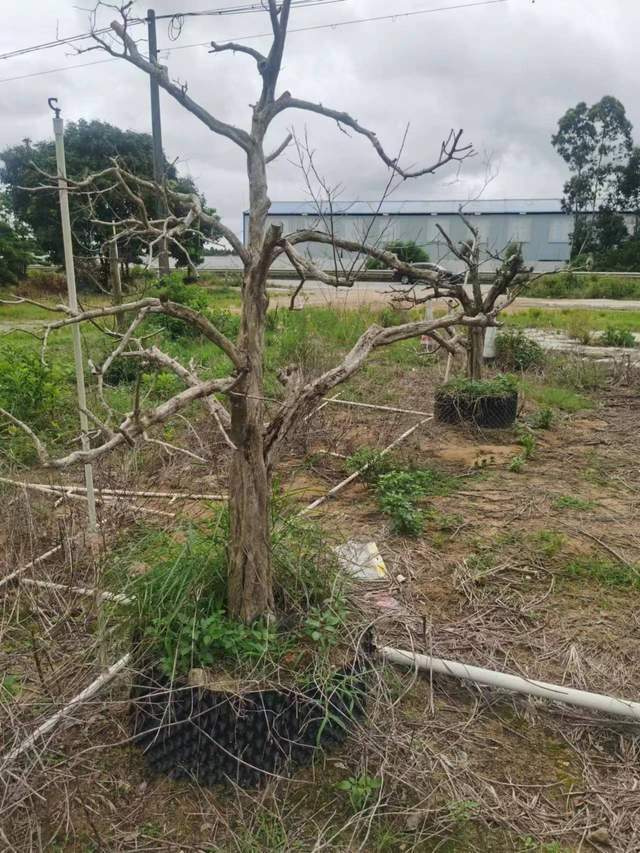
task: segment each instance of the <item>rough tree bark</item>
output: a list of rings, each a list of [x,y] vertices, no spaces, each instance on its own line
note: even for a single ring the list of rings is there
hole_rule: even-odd
[[[470,327],[468,331],[467,352],[467,378],[474,380],[478,380],[482,379],[483,373],[484,328]]]

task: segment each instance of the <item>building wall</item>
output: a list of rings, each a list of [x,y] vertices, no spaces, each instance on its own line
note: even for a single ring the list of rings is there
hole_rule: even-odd
[[[372,245],[381,246],[392,240],[412,240],[425,248],[432,261],[441,263],[456,272],[462,265],[451,254],[437,227],[438,223],[455,243],[468,238],[470,233],[458,215],[423,215],[405,214],[372,216],[347,214],[334,216],[332,225],[328,219],[323,220],[314,215],[270,215],[269,222],[281,224],[285,234],[302,229],[312,228],[329,233],[332,228],[337,237],[367,242]],[[498,254],[512,241],[521,243],[525,261],[538,270],[553,268],[568,260],[570,253],[569,239],[572,228],[572,216],[561,213],[492,214],[469,215],[470,220],[479,230],[483,253],[483,269],[492,270],[496,264],[489,257],[487,252]],[[305,250],[325,266],[331,264],[333,253],[331,246],[306,243]],[[351,259],[348,253],[343,252],[344,260]],[[245,213],[245,235],[247,231],[247,217]]]

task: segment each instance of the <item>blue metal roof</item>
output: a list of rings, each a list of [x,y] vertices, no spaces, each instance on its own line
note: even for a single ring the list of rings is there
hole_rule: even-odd
[[[370,215],[378,213],[382,215],[418,215],[457,214],[461,206],[466,214],[521,214],[562,213],[561,200],[557,198],[543,199],[480,199],[471,201],[458,199],[419,201],[414,200],[398,201],[335,201],[332,205],[333,215]],[[271,203],[269,215],[318,215],[318,203],[311,201],[280,201]],[[322,214],[329,214],[330,210],[327,202],[322,202]]]

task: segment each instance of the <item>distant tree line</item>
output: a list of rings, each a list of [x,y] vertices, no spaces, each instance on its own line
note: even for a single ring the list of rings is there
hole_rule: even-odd
[[[571,108],[559,119],[557,132],[552,136],[552,144],[570,168],[571,176],[564,186],[563,209],[574,216],[572,239],[572,259],[589,256],[595,269],[640,271],[640,147],[634,144],[632,133],[633,128],[622,103],[612,96],[605,96],[589,107],[584,101]]]
[[[56,175],[55,148],[53,138],[34,143],[27,139],[0,152],[0,183],[4,186],[0,202],[0,285],[14,283],[25,276],[27,265],[41,259],[59,267],[64,263],[64,257],[58,197],[53,191],[29,191],[35,186],[52,183],[42,174]],[[153,180],[151,137],[147,134],[121,129],[105,122],[80,120],[65,126],[65,145],[68,176],[77,180],[111,166],[114,156],[123,166],[140,177]],[[99,222],[121,221],[137,213],[134,202],[124,188],[114,187],[109,193],[71,194],[70,202],[76,272],[80,286],[108,288],[109,260],[105,241],[111,237],[111,229]],[[137,237],[118,243],[122,271],[127,281],[132,265],[143,263],[148,249]],[[198,193],[204,204],[204,198],[190,178],[178,175],[175,165],[164,160],[165,181],[179,192]],[[202,262],[207,245],[198,233],[187,233],[181,243],[195,265]],[[187,266],[187,254],[171,242],[168,248],[177,266]],[[150,210],[154,210],[150,192],[144,200]],[[101,190],[112,179],[105,178]]]

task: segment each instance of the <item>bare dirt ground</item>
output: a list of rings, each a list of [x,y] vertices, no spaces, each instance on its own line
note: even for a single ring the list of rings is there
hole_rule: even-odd
[[[314,768],[273,783],[260,792],[208,790],[147,775],[138,751],[128,744],[127,678],[75,713],[23,759],[4,769],[0,805],[0,847],[7,850],[388,851],[636,851],[640,849],[640,729],[633,723],[461,683],[452,679],[388,671],[373,693],[368,721],[343,751],[326,756]],[[426,528],[419,538],[394,535],[371,486],[358,481],[315,513],[336,540],[353,537],[376,540],[391,575],[386,586],[362,589],[357,595],[376,616],[378,642],[636,700],[639,692],[640,467],[636,459],[640,408],[637,385],[608,385],[592,394],[593,408],[556,418],[551,430],[535,430],[537,448],[518,474],[508,468],[521,449],[516,430],[480,432],[430,423],[416,431],[395,453],[395,463],[434,467],[457,478],[449,495],[425,499]],[[92,599],[20,585],[0,589],[3,609],[0,640],[0,672],[11,673],[21,685],[15,696],[5,689],[2,698],[2,754],[95,677],[96,604]],[[420,418],[327,405],[296,440],[282,466],[282,486],[301,507],[345,477],[344,460],[321,451],[348,455],[362,446],[383,447]],[[9,568],[50,547],[63,528],[68,536],[82,529],[81,505],[67,502],[54,510],[52,499],[6,490],[0,537]],[[223,447],[211,469],[154,456],[105,462],[98,473],[99,483],[150,489],[221,490],[227,480]],[[441,367],[407,370],[403,365],[385,366],[385,375],[363,374],[344,396],[427,411]],[[77,549],[74,558],[55,560],[35,570],[32,576],[77,584],[96,583],[99,564]],[[372,802],[356,813],[336,783],[362,772],[383,781]],[[194,518],[208,511],[206,505],[139,500],[139,506]],[[121,504],[105,521],[105,543],[141,516]],[[147,514],[146,523],[173,526],[177,520]],[[525,399],[523,419],[536,407]],[[124,650],[113,648],[109,661]]]
[[[305,282],[304,289],[295,301],[298,306],[306,305],[313,306],[336,305],[342,308],[365,306],[383,307],[388,304],[390,294],[401,286],[387,282],[357,282],[352,288],[336,289],[316,281]],[[640,300],[594,299],[540,299],[521,296],[510,310],[517,310],[535,307],[634,310],[640,309]],[[280,280],[272,280],[270,284],[271,292],[270,305],[288,305],[297,282],[286,283]],[[435,307],[444,307],[445,301],[433,302]],[[482,285],[483,289],[488,289],[489,285]]]

